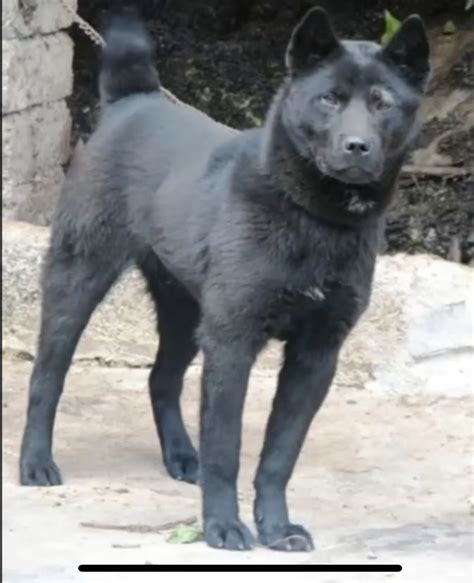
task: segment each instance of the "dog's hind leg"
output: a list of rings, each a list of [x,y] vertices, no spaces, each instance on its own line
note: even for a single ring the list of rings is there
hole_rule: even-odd
[[[67,233],[60,236],[54,236],[45,263],[42,288],[43,292],[41,326],[37,354],[30,384],[27,420],[22,442],[20,462],[20,482],[24,485],[46,486],[60,484],[62,480],[59,470],[52,457],[52,443],[54,422],[57,407],[63,388],[65,377],[68,370],[78,341],[95,307],[100,302],[125,266],[125,262],[115,246],[105,245],[107,251],[102,248],[96,249],[94,243],[89,238],[87,253],[83,243],[74,244]],[[101,255],[107,252],[107,258]]]
[[[184,426],[180,404],[180,396],[182,391],[184,375],[188,366],[197,353],[198,349],[195,334],[199,319],[199,306],[188,292],[163,266],[157,257],[151,252],[138,264],[147,281],[148,286],[156,305],[158,321],[159,345],[155,362],[149,378],[150,395],[154,418],[162,450],[163,460],[168,472],[173,478],[195,484],[198,479],[198,457]]]

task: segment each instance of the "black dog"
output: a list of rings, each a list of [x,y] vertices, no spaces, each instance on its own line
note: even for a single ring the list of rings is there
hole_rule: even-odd
[[[151,400],[166,467],[173,477],[202,484],[205,540],[213,547],[249,549],[253,536],[239,518],[236,483],[239,466],[242,412],[249,374],[256,357],[270,337],[285,341],[285,354],[256,479],[255,518],[261,543],[282,550],[310,550],[313,542],[308,531],[290,522],[284,492],[311,422],[327,394],[344,339],[368,305],[378,240],[401,165],[415,132],[417,111],[429,70],[427,38],[420,18],[409,17],[384,49],[372,42],[339,42],[323,10],[313,8],[293,31],[286,58],[288,77],[275,98],[263,128],[236,133],[189,107],[171,102],[161,91],[148,38],[139,22],[116,18],[108,32],[100,82],[103,111],[98,129],[71,166],[58,207],[44,273],[42,323],[37,357],[31,381],[30,398],[20,463],[21,483],[31,485],[55,485],[62,481],[52,457],[52,434],[56,409],[76,344],[91,314],[122,271],[134,262],[142,271],[157,306],[160,345],[150,379]],[[183,424],[179,403],[183,374],[200,347],[204,354],[199,461]]]

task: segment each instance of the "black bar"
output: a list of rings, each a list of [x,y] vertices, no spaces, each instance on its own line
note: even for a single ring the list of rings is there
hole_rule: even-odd
[[[78,567],[79,571],[84,572],[210,572],[214,571],[219,572],[232,572],[236,571],[245,572],[254,572],[258,571],[271,572],[290,572],[294,571],[301,572],[398,572],[402,571],[402,566],[397,564],[316,564],[252,565],[245,564],[235,565],[229,564],[209,566],[211,565],[197,565],[135,564],[137,565],[129,564],[117,565],[111,564],[83,564]]]

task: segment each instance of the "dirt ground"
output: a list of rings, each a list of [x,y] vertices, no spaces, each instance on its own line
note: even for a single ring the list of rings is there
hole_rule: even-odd
[[[316,550],[310,554],[286,554],[260,548],[242,553],[211,550],[203,542],[180,546],[166,541],[172,527],[182,521],[200,521],[199,489],[170,479],[162,466],[146,390],[147,369],[115,368],[77,364],[71,370],[56,426],[56,459],[63,472],[66,485],[47,489],[20,487],[17,482],[18,449],[26,402],[26,389],[31,363],[7,358],[3,363],[4,477],[4,582],[135,581],[137,576],[79,574],[76,567],[81,563],[307,563],[398,563],[404,567],[400,574],[321,575],[317,580],[326,583],[387,581],[445,583],[470,583],[474,577],[472,525],[473,505],[473,403],[470,397],[451,398],[434,394],[399,395],[335,386],[313,426],[288,491],[293,519],[309,528],[315,536]],[[279,355],[273,346],[260,360],[252,378],[246,410],[240,480],[241,508],[247,523],[251,526],[252,480],[273,391]],[[197,433],[199,363],[189,369],[184,400],[185,416],[195,442]]]

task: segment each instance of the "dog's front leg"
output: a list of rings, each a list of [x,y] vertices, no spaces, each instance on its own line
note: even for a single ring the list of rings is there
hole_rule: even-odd
[[[324,400],[336,369],[338,349],[334,348],[313,351],[310,346],[302,346],[290,341],[286,347],[284,364],[279,377],[278,386],[266,432],[264,446],[255,481],[256,495],[254,511],[260,542],[264,545],[277,550],[296,551],[310,551],[313,547],[312,536],[301,526],[292,524],[289,519],[286,497],[286,488],[311,422]]]
[[[204,353],[204,363],[202,388],[200,448],[201,480],[203,499],[204,536],[207,543],[212,547],[236,550],[243,550],[252,548],[253,537],[247,527],[240,521],[237,494],[237,485],[243,408],[250,370],[257,352],[249,348],[249,344],[242,341],[229,341],[206,337],[202,345]]]

